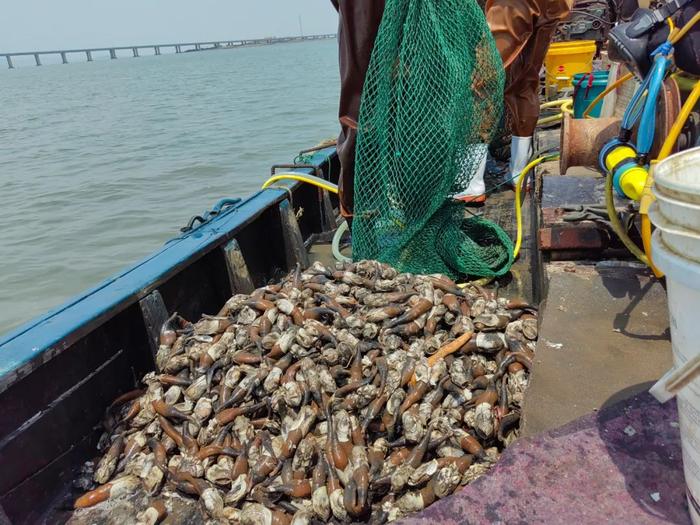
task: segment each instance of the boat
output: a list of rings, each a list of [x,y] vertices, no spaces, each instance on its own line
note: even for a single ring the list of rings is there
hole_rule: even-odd
[[[192,318],[217,311],[234,292],[244,293],[281,276],[298,263],[308,265],[307,251],[315,242],[329,243],[336,226],[337,202],[334,196],[313,186],[294,181],[283,187],[264,189],[245,199],[228,199],[214,207],[213,212],[191,219],[181,235],[169,241],[157,252],[44,315],[4,335],[0,341],[0,475],[0,524],[4,518],[12,523],[60,523],[70,517],[69,488],[79,466],[94,454],[98,434],[95,429],[109,403],[118,395],[134,387],[134,380],[153,368],[158,336],[162,323],[173,311]],[[339,165],[334,146],[311,152],[310,165],[295,166],[295,170],[337,182]]]
[[[671,365],[665,292],[646,270],[633,263],[610,260],[620,252],[616,243],[591,243],[592,221],[564,224],[555,217],[568,204],[589,202],[599,193],[601,180],[593,177],[541,175],[541,188],[528,194],[524,211],[525,232],[522,255],[498,292],[542,304],[540,337],[532,383],[525,399],[521,440],[506,450],[503,460],[488,474],[459,493],[442,500],[414,518],[414,523],[428,523],[442,509],[459,509],[466,517],[454,523],[479,522],[485,515],[510,521],[534,497],[548,500],[540,515],[554,517],[558,511],[574,517],[580,509],[555,484],[583,475],[609,484],[567,489],[593,497],[596,490],[602,504],[616,498],[625,502],[617,510],[633,520],[648,515],[631,501],[656,493],[654,489],[640,496],[627,491],[627,478],[643,473],[667,484],[659,507],[679,519],[687,518],[675,409],[654,403],[643,391]],[[147,258],[53,310],[4,336],[0,342],[0,461],[0,516],[11,523],[62,523],[70,517],[76,492],[70,485],[83,463],[95,455],[100,421],[109,402],[133,388],[138,379],[153,368],[160,326],[175,311],[192,320],[217,311],[233,292],[246,292],[284,275],[298,263],[308,266],[310,258],[331,261],[330,242],[337,225],[337,201],[332,193],[293,179],[241,199],[224,200],[211,213],[193,218],[183,232]],[[333,145],[310,152],[306,165],[276,165],[271,172],[290,169],[335,183],[340,166]],[[492,194],[483,213],[513,231],[512,191]],[[627,423],[633,446],[628,450],[598,430]],[[586,450],[571,450],[572,441],[583,439],[596,452],[594,464]],[[489,497],[477,504],[473,498],[481,486],[495,487]],[[610,473],[611,466],[630,464],[639,471]],[[654,457],[657,447],[665,446],[671,459]],[[516,491],[509,484],[530,472]],[[527,463],[529,457],[543,460],[537,467]],[[610,511],[604,505],[594,516]],[[648,453],[643,462],[633,458]],[[657,418],[650,423],[644,414]]]
[[[659,404],[646,392],[672,365],[666,290],[648,268],[635,262],[598,214],[604,183],[597,172],[587,168],[561,177],[567,168],[597,161],[597,141],[608,128],[584,132],[564,116],[563,131],[546,129],[537,134],[538,150],[547,151],[562,144],[562,163],[542,162],[522,208],[523,250],[508,276],[497,281],[497,294],[540,305],[540,327],[532,378],[523,406],[521,435],[492,470],[468,486],[410,518],[411,524],[448,523],[603,523],[689,523],[677,411],[673,403]],[[340,223],[335,194],[299,180],[281,181],[244,199],[223,199],[207,214],[193,217],[177,236],[148,258],[0,338],[0,523],[63,523],[69,519],[77,492],[71,485],[84,462],[94,458],[103,414],[113,399],[133,389],[143,375],[153,369],[161,324],[175,312],[191,320],[218,311],[232,294],[248,292],[314,260],[332,262],[331,243]],[[334,145],[325,145],[303,152],[304,162],[272,166],[271,174],[291,170],[336,184],[340,168]],[[510,190],[493,193],[480,213],[516,236],[512,194]],[[680,96],[670,80],[660,105],[659,136],[665,137],[680,108]]]

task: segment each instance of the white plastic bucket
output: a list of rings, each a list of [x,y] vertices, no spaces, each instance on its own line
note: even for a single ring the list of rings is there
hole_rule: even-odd
[[[650,209],[649,216],[656,227],[662,231],[661,236],[668,248],[685,258],[700,262],[700,147],[684,151],[667,158],[655,166],[653,192],[657,199]]]
[[[673,155],[665,159],[654,167],[654,174],[655,192],[670,198],[690,204],[700,205],[700,146]]]
[[[700,308],[700,148],[694,148],[669,157],[654,167],[654,191],[656,202],[650,207],[649,216],[656,228],[652,241],[652,255],[655,265],[666,274],[672,344],[675,368],[679,367],[700,354],[700,323],[696,317]],[[684,468],[691,519],[695,525],[700,525],[700,376],[678,393],[677,397]]]
[[[682,257],[667,247],[662,238],[662,231],[658,230],[653,234],[652,245],[654,263],[666,274],[672,344],[675,368],[680,366],[700,353],[700,323],[697,318],[698,310],[700,306],[700,264]],[[700,376],[679,392],[677,397],[684,468],[691,519],[695,525],[700,525]]]
[[[674,252],[694,262],[700,263],[700,218],[697,223],[698,230],[693,230],[677,224],[668,219],[658,201],[651,205],[648,214],[650,219],[657,229],[661,231],[661,236],[665,245]],[[651,256],[655,259],[653,252]]]

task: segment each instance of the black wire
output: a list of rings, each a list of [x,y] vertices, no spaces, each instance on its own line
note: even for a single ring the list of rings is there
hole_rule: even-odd
[[[590,18],[600,21],[600,22],[610,26],[614,25],[614,22],[602,18],[587,12],[580,10],[573,9],[572,13],[576,13],[580,15],[583,15]]]

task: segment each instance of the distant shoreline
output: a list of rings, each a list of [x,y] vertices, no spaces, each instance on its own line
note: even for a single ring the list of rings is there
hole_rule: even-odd
[[[134,58],[140,57],[142,51],[152,50],[152,53],[147,53],[143,56],[153,55],[158,56],[162,54],[176,54],[223,49],[233,49],[245,47],[256,47],[260,46],[334,39],[337,34],[321,34],[317,35],[283,37],[272,37],[255,39],[223,40],[200,42],[193,42],[121,46],[33,51],[11,52],[0,52],[0,57],[4,57],[9,69],[14,69],[13,57],[33,56],[37,67],[42,65],[41,57],[55,55],[61,58],[63,64],[70,63],[68,58],[75,58],[75,55],[83,55],[86,62],[92,62],[94,55],[107,52],[110,59],[125,58],[129,57],[123,54],[119,56],[117,51],[129,51]],[[171,53],[162,53],[162,49],[173,49]]]

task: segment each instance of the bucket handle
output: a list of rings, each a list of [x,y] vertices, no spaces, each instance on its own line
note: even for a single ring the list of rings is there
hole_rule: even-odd
[[[700,354],[678,367],[670,370],[659,380],[653,385],[649,391],[660,403],[665,403],[677,395],[677,394],[700,374]]]
[[[576,91],[580,89],[581,85],[586,78],[588,79],[586,91],[584,97],[586,100],[589,96],[590,90],[593,84],[594,76],[593,72],[590,72],[583,75],[579,80],[576,85],[575,90]]]

